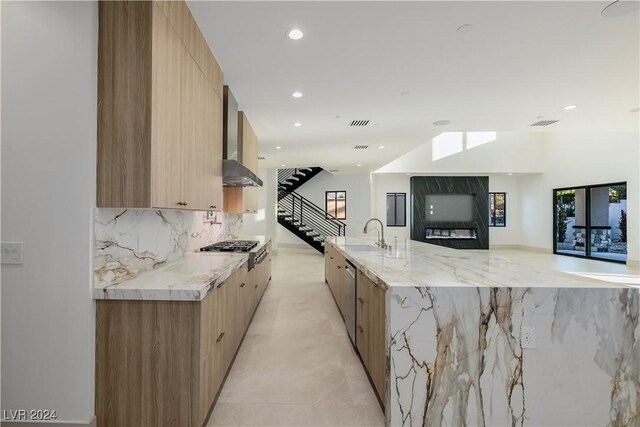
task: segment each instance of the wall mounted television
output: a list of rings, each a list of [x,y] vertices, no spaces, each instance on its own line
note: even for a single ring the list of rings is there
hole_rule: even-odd
[[[474,219],[474,202],[475,194],[427,194],[425,197],[425,206],[426,210],[425,217],[427,223],[458,222],[472,222]]]

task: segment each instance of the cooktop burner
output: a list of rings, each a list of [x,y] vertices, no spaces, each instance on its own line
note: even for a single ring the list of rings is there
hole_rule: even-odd
[[[254,248],[259,242],[257,241],[234,240],[232,241],[225,241],[206,246],[201,248],[200,251],[209,251],[232,252],[247,252]]]

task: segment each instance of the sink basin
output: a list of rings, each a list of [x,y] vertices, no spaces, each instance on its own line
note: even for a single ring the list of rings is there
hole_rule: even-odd
[[[382,250],[382,249],[376,246],[363,244],[364,245],[345,245],[345,249],[354,251],[369,252],[378,252]]]

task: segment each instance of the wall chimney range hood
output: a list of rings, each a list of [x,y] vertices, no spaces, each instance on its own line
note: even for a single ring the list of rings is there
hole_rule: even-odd
[[[238,126],[241,125],[238,120],[238,104],[228,86],[224,86],[223,99],[223,185],[237,187],[261,187],[263,184],[262,180],[248,168],[238,161]]]

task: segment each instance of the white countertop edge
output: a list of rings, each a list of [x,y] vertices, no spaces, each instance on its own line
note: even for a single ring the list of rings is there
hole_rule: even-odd
[[[547,288],[595,289],[602,288],[625,289],[623,288],[634,289],[640,292],[640,287],[630,284],[608,282],[588,277],[574,275],[570,273],[558,270],[548,269],[549,273],[565,276],[568,282],[574,282],[570,285],[559,283],[545,284],[547,283],[529,284],[504,284],[500,283],[486,284],[476,284],[460,282],[455,283],[437,284],[430,284],[427,277],[424,282],[416,283],[388,278],[388,274],[382,273],[358,260],[351,254],[336,243],[332,237],[325,241],[325,244],[331,244],[343,256],[372,281],[385,283],[390,288],[413,287],[420,288],[435,287],[442,288],[444,287],[457,288]],[[366,238],[356,238],[357,240],[370,240]],[[524,268],[531,269],[529,266],[523,265]],[[437,251],[440,248],[432,248]]]
[[[235,260],[231,260],[221,273],[216,276],[212,276],[210,281],[198,288],[192,285],[180,288],[180,284],[171,287],[167,286],[137,288],[119,287],[134,279],[101,287],[93,287],[93,300],[144,300],[167,301],[201,301],[214,289],[219,286],[248,261],[248,255],[244,253],[234,253],[240,256]],[[242,236],[231,240],[258,240],[258,245],[252,251],[259,251],[271,241],[271,237],[265,236]],[[200,252],[193,252],[184,257],[163,266],[162,268],[169,268],[185,261],[186,257],[199,256]],[[149,270],[133,278],[140,280],[147,272],[157,274],[157,270]],[[214,256],[218,253],[206,252],[206,256]],[[231,253],[219,252],[227,255]]]

